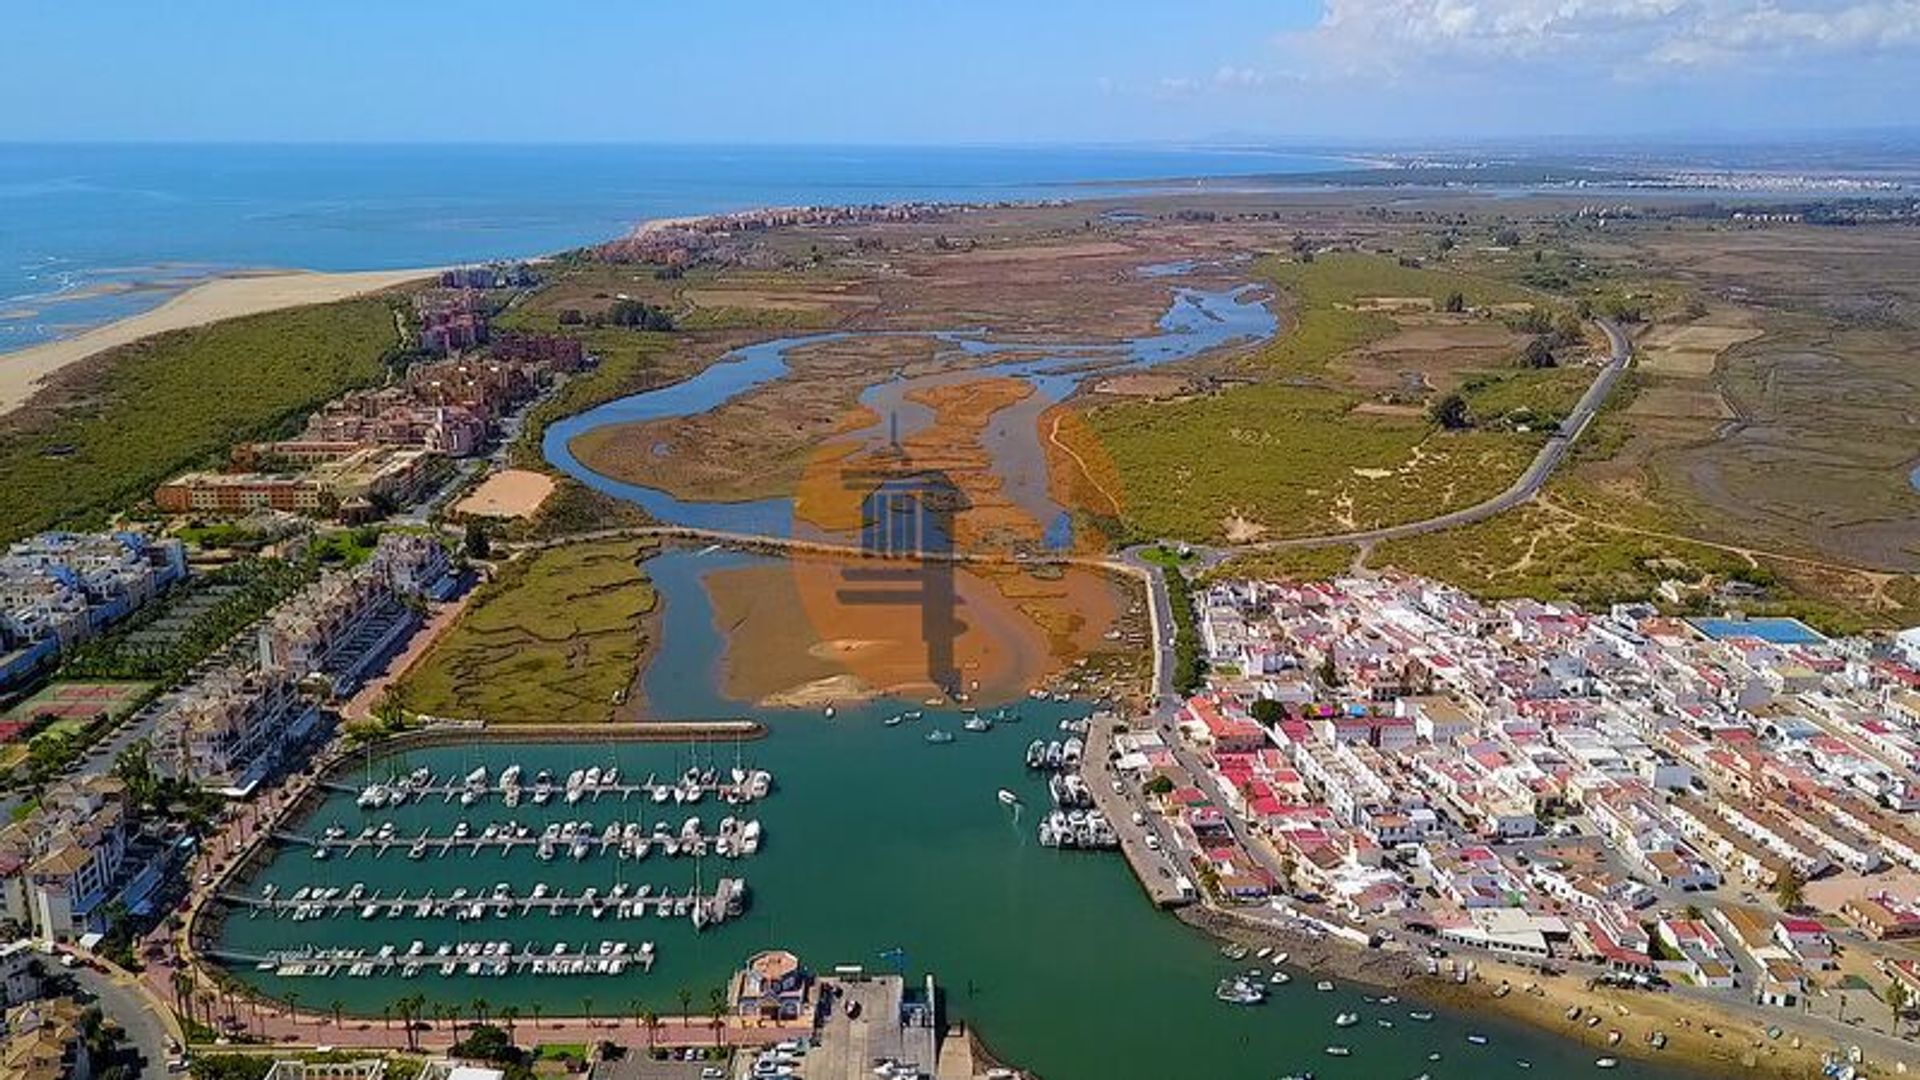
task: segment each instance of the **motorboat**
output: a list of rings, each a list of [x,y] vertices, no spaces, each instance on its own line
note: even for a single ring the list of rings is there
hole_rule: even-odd
[[[1019,805],[1020,801],[1017,795],[1008,789],[1003,788],[998,790],[997,795],[998,800],[1003,804],[1013,806]]]
[[[1334,1023],[1336,1027],[1343,1028],[1355,1026],[1359,1022],[1359,1018],[1358,1014],[1351,1012],[1342,1012],[1335,1017]]]
[[[1216,999],[1225,1003],[1241,1005],[1252,1005],[1261,1003],[1265,997],[1264,987],[1241,976],[1222,980],[1216,986],[1215,995]]]
[[[925,738],[928,743],[935,744],[944,744],[953,742],[956,738],[951,732],[941,729],[936,729],[929,732]]]

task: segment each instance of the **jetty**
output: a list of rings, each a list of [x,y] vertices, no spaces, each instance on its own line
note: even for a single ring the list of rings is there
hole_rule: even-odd
[[[212,956],[284,977],[364,977],[393,974],[409,979],[430,971],[443,976],[502,976],[515,973],[542,975],[621,975],[634,968],[650,972],[656,956],[653,942],[602,941],[592,948],[561,943],[550,946],[504,942],[470,942],[440,945],[432,949],[416,940],[403,950],[392,943],[373,949],[308,947],[260,954],[215,950]]]
[[[397,850],[409,859],[442,858],[457,852],[473,857],[495,850],[503,858],[519,850],[530,850],[544,862],[563,857],[574,859],[613,855],[630,860],[643,859],[656,851],[666,857],[715,855],[731,859],[757,854],[765,833],[759,821],[723,818],[714,829],[705,828],[698,817],[690,817],[673,826],[659,820],[649,829],[637,821],[599,825],[589,821],[550,823],[543,828],[515,821],[493,822],[477,830],[464,823],[441,835],[426,829],[415,835],[402,835],[391,824],[364,827],[357,835],[336,824],[317,836],[280,829],[273,837],[284,844],[312,848],[315,860],[362,855],[379,858]]]
[[[618,920],[687,917],[699,928],[718,924],[743,913],[748,889],[744,878],[721,878],[713,892],[704,896],[691,888],[678,894],[665,890],[655,893],[650,886],[616,885],[605,893],[591,887],[576,895],[537,884],[527,895],[516,895],[508,882],[477,894],[460,887],[443,896],[431,891],[415,896],[402,891],[388,896],[357,883],[348,887],[304,887],[284,897],[270,884],[259,895],[225,892],[220,899],[255,918],[263,913],[297,922],[351,916],[367,921],[383,919],[452,919],[461,923],[544,912],[554,916],[583,915],[598,919],[610,916]]]
[[[484,766],[462,777],[439,777],[423,767],[408,774],[355,787],[336,779],[323,782],[328,789],[356,794],[356,804],[365,811],[432,801],[469,807],[497,798],[512,809],[524,801],[534,805],[640,801],[656,805],[700,803],[709,797],[730,805],[746,804],[765,797],[772,790],[772,773],[757,769],[690,769],[676,777],[662,778],[653,773],[642,779],[624,777],[616,767],[576,769],[562,779],[545,771],[529,774],[520,765],[510,765],[494,777]]]

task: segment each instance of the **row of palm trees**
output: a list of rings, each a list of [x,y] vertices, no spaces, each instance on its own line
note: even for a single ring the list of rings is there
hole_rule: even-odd
[[[261,1001],[226,972],[212,972],[211,986],[200,986],[192,970],[177,969],[170,973],[176,1011],[192,1024],[218,1031],[221,1019],[234,1025],[261,1029]],[[468,1016],[474,1025],[497,1022],[513,1041],[523,1010],[512,1004],[495,1009],[485,997],[475,997],[467,1010],[458,1004],[431,1002],[419,994],[400,998],[380,1008],[382,1023],[389,1032],[396,1018],[401,1022],[409,1051],[419,1049],[418,1034],[428,1020],[449,1023],[453,1041],[459,1043],[461,1022]],[[718,987],[709,990],[704,1014],[717,1046],[723,1042],[731,1009],[725,993]],[[627,1002],[634,1025],[646,1029],[649,1049],[653,1048],[665,1020],[639,997]],[[682,1027],[692,1026],[695,1015],[693,990],[683,987],[677,991]],[[299,991],[286,992],[282,1014],[299,1026]],[[326,1006],[337,1029],[343,1023],[345,1003],[335,998]],[[590,1027],[595,1017],[595,999],[589,996],[581,998],[582,1015]],[[528,1006],[534,1028],[539,1029],[544,1007],[537,1002]],[[241,1008],[250,1008],[252,1020],[248,1025]]]

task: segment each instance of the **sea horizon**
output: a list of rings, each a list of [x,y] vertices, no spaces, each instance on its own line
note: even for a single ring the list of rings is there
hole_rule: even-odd
[[[9,143],[0,160],[0,209],[30,226],[0,237],[0,354],[67,337],[146,311],[209,279],[247,272],[388,270],[540,257],[613,238],[646,220],[777,206],[912,201],[969,203],[1147,194],[1166,182],[1337,172],[1364,164],[1352,155],[1234,146],[1129,145],[969,145],[518,143],[87,142]]]

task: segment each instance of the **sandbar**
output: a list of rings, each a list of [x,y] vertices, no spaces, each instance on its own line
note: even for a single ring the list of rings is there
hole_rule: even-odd
[[[0,416],[23,405],[47,377],[96,353],[160,333],[256,313],[350,298],[437,274],[435,269],[398,270],[325,273],[298,271],[249,273],[220,277],[189,288],[155,308],[72,336],[0,355]]]

